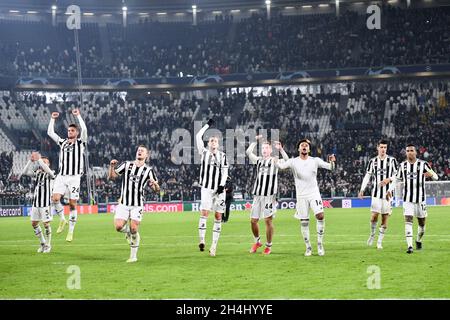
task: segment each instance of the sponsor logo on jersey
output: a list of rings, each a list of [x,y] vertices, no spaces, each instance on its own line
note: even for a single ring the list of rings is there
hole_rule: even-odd
[[[129,180],[134,183],[138,183],[140,179],[141,176],[139,175],[129,175]]]
[[[66,145],[65,145],[63,149],[65,153],[66,152],[73,152],[74,150],[74,145],[72,144],[68,145],[70,144]]]

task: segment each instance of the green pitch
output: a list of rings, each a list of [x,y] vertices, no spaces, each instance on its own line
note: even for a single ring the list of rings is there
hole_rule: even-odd
[[[72,244],[64,241],[66,232],[56,236],[58,217],[53,224],[53,251],[49,254],[37,254],[38,242],[34,235],[28,218],[0,218],[0,298],[69,298],[95,299],[122,298],[163,299],[167,298],[220,299],[318,299],[441,298],[450,298],[450,211],[448,207],[430,207],[423,249],[407,256],[401,209],[394,209],[382,250],[366,246],[369,226],[369,209],[326,209],[325,247],[326,256],[317,256],[314,218],[311,227],[314,256],[303,257],[305,248],[299,232],[299,222],[293,218],[293,210],[278,211],[275,221],[275,236],[272,254],[268,256],[247,253],[253,241],[247,212],[233,212],[228,223],[224,223],[216,257],[210,257],[207,252],[198,252],[198,213],[145,214],[141,228],[141,245],[138,255],[139,261],[134,264],[124,263],[129,255],[129,248],[123,235],[114,231],[112,215],[80,215]],[[73,275],[71,266],[79,267],[81,289],[68,289],[67,284]],[[368,279],[379,267],[380,289],[368,289]],[[208,221],[207,249],[210,243],[213,220],[211,215]],[[414,222],[414,236],[417,231],[417,221]]]

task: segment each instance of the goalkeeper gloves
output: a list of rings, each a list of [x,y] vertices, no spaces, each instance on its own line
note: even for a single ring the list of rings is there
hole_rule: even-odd
[[[215,123],[216,122],[212,119],[209,119],[207,123],[210,127],[214,125]]]
[[[224,186],[220,186],[217,188],[217,192],[215,193],[219,194],[222,194],[224,191]]]

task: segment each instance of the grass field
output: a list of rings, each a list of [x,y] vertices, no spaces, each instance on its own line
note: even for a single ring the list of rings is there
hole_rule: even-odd
[[[446,207],[430,207],[423,249],[407,256],[401,208],[394,210],[382,250],[366,246],[369,226],[369,209],[326,209],[325,256],[317,256],[314,220],[311,226],[314,256],[304,257],[304,245],[300,235],[299,222],[293,218],[293,210],[278,211],[276,219],[273,252],[270,256],[248,253],[252,240],[247,212],[233,212],[228,223],[224,224],[216,257],[210,257],[207,252],[198,252],[198,213],[146,214],[141,225],[141,244],[138,263],[126,264],[130,249],[122,234],[114,232],[112,215],[80,215],[72,244],[64,242],[65,234],[56,235],[57,217],[53,225],[53,251],[49,254],[37,254],[38,242],[26,217],[0,219],[0,299],[23,298],[107,299],[111,298],[152,299],[309,299],[450,298],[450,209]],[[80,268],[81,289],[68,289],[66,283],[71,274],[66,272],[72,264]],[[369,266],[378,266],[381,275],[380,289],[368,289],[367,284]],[[208,222],[207,241],[209,247],[213,219],[211,215]],[[416,220],[413,233],[417,232]]]

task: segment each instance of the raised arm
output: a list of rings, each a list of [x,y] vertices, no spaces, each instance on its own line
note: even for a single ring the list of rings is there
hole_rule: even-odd
[[[203,126],[201,130],[196,134],[196,142],[199,155],[200,154],[202,154],[205,149],[203,140],[203,136],[207,129],[212,125],[213,121],[214,120],[210,119],[207,124]]]
[[[281,153],[282,157],[285,161],[289,160],[289,157],[283,148],[280,149],[280,155]]]
[[[114,159],[112,160],[111,160],[108,173],[108,178],[109,180],[113,180],[117,178],[118,177],[118,173],[117,175],[115,168],[118,162],[118,160]]]
[[[80,125],[81,131],[80,137],[83,142],[87,143],[87,137],[88,139],[87,132],[87,128],[85,123],[81,116],[79,109],[74,109],[73,111],[72,109],[72,114],[77,118]]]
[[[316,158],[318,163],[318,167],[321,168],[326,169],[331,171],[335,169],[335,163],[336,159],[334,155],[329,155],[328,158],[329,162],[326,162],[319,158]]]
[[[53,179],[56,177],[54,173],[44,161],[39,156],[39,160],[38,158],[37,162],[42,169]]]
[[[285,160],[283,159],[279,159],[281,160],[277,161],[276,165],[279,169],[284,170],[290,168],[291,168],[292,164],[292,159]]]
[[[200,154],[202,154],[205,148],[204,147],[204,143],[202,137],[205,132],[209,127],[209,125],[207,123],[206,125],[202,127],[202,128],[196,135],[196,140],[198,152]]]
[[[282,157],[285,161],[289,160],[289,157],[285,151],[281,143],[281,142],[278,141],[274,141],[274,147],[278,150],[279,150],[280,153]]]
[[[59,117],[59,113],[57,112],[53,112],[51,115],[51,119],[49,124],[47,132],[50,137],[57,143],[59,144],[61,137],[57,134],[55,133],[54,128],[55,122],[58,117]]]
[[[33,151],[31,154],[29,161],[27,163],[23,169],[19,176],[19,180],[23,175],[33,176],[34,175],[37,168],[34,165],[35,162],[41,159],[39,152]]]
[[[19,180],[23,175],[32,176],[34,175],[33,165],[33,161],[30,159],[26,164],[19,176]]]
[[[256,164],[259,158],[253,153],[253,151],[257,144],[257,142],[252,142],[249,146],[246,151],[247,156],[249,157],[250,161],[252,164]]]

